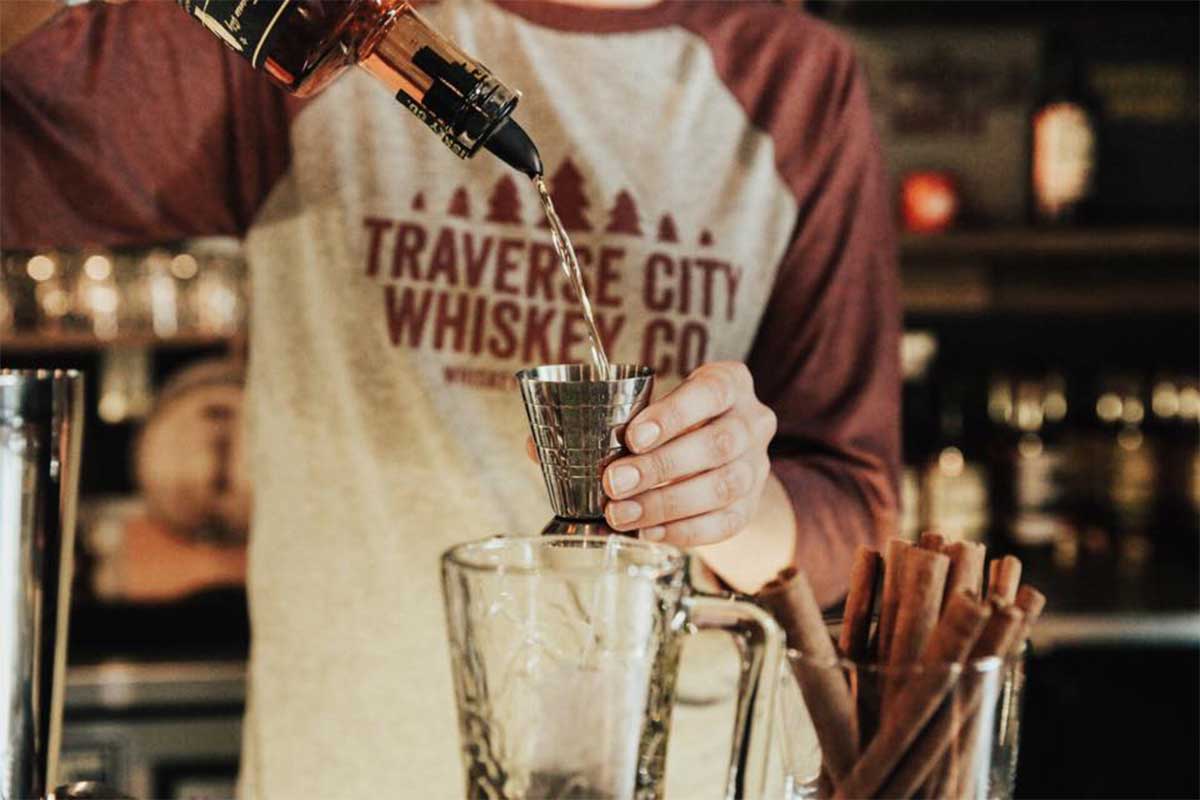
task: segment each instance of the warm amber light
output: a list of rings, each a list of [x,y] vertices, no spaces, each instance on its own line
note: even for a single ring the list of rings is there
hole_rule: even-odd
[[[1018,445],[1018,450],[1020,455],[1025,458],[1031,459],[1036,458],[1042,454],[1044,449],[1043,443],[1040,437],[1035,434],[1026,434],[1020,438]]]
[[[944,474],[951,477],[956,477],[962,474],[964,469],[965,463],[964,456],[959,448],[951,446],[942,450],[938,458],[938,466],[940,471]]]
[[[175,256],[170,263],[170,271],[177,278],[181,280],[187,280],[195,276],[198,271],[198,263],[193,255],[186,253],[182,253]]]
[[[1098,417],[1105,422],[1114,422],[1122,416],[1122,400],[1114,393],[1105,393],[1100,396],[1096,403],[1096,412]]]
[[[112,265],[110,260],[104,255],[97,254],[91,256],[86,259],[83,265],[83,269],[86,275],[93,280],[98,281],[106,280],[112,273]]]
[[[959,210],[959,193],[952,176],[942,172],[918,172],[905,176],[901,188],[901,207],[905,229],[912,232],[923,233],[939,232],[951,226]]]
[[[35,255],[28,261],[26,269],[28,276],[34,280],[39,282],[47,280],[55,275],[56,267],[54,261],[45,255]]]
[[[1175,385],[1169,382],[1161,382],[1154,387],[1152,398],[1152,409],[1157,416],[1164,418],[1172,418],[1180,412],[1180,400],[1179,393]]]

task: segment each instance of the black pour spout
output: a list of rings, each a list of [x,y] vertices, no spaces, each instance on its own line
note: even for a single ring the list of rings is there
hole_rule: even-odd
[[[503,161],[532,179],[543,174],[543,166],[537,149],[532,140],[516,121],[510,117],[503,121],[484,143],[484,147]]]

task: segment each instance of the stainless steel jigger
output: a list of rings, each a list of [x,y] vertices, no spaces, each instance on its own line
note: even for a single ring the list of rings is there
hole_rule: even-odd
[[[648,404],[653,386],[653,370],[649,367],[626,364],[612,364],[606,377],[595,366],[584,364],[539,366],[519,371],[517,375],[546,486],[555,515],[542,534],[604,534],[613,532],[605,523],[602,475],[606,465],[624,453],[624,432],[627,422]]]

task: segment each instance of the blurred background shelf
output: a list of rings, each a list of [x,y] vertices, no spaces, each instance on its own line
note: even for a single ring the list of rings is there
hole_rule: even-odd
[[[1200,256],[1200,233],[1193,227],[1145,227],[1102,229],[1036,229],[1015,227],[995,230],[960,231],[937,234],[905,234],[901,240],[901,259],[984,258],[1008,258],[1024,257],[1078,260],[1125,258],[1155,259]]]
[[[160,337],[149,333],[123,334],[109,338],[102,338],[85,332],[41,333],[22,333],[0,335],[0,358],[13,354],[69,352],[92,352],[115,348],[139,348],[168,350],[225,347],[234,350],[241,346],[244,339],[243,335],[231,335],[196,333],[183,334],[169,337]]]
[[[901,238],[902,296],[905,310],[910,319],[916,316],[1060,315],[1070,317],[1146,318],[1168,316],[1195,317],[1196,299],[1200,294],[1200,232],[1196,228],[1167,227],[1085,228],[1042,229],[1014,227],[983,230],[965,230],[934,234],[906,234]]]

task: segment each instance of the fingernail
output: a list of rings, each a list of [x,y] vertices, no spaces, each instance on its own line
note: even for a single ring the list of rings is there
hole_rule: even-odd
[[[618,525],[626,524],[635,521],[641,517],[643,510],[639,503],[635,501],[624,501],[626,502],[611,503],[608,507],[609,517],[612,523]]]
[[[650,446],[657,440],[661,433],[661,428],[656,422],[644,422],[633,426],[629,433],[629,442],[632,447],[641,449]]]
[[[609,472],[609,481],[611,489],[617,494],[623,494],[634,488],[640,480],[640,473],[636,468],[626,465],[621,465],[612,468]]]
[[[644,529],[640,532],[640,538],[649,541],[656,542],[661,541],[665,538],[666,530],[665,526],[655,526]]]

